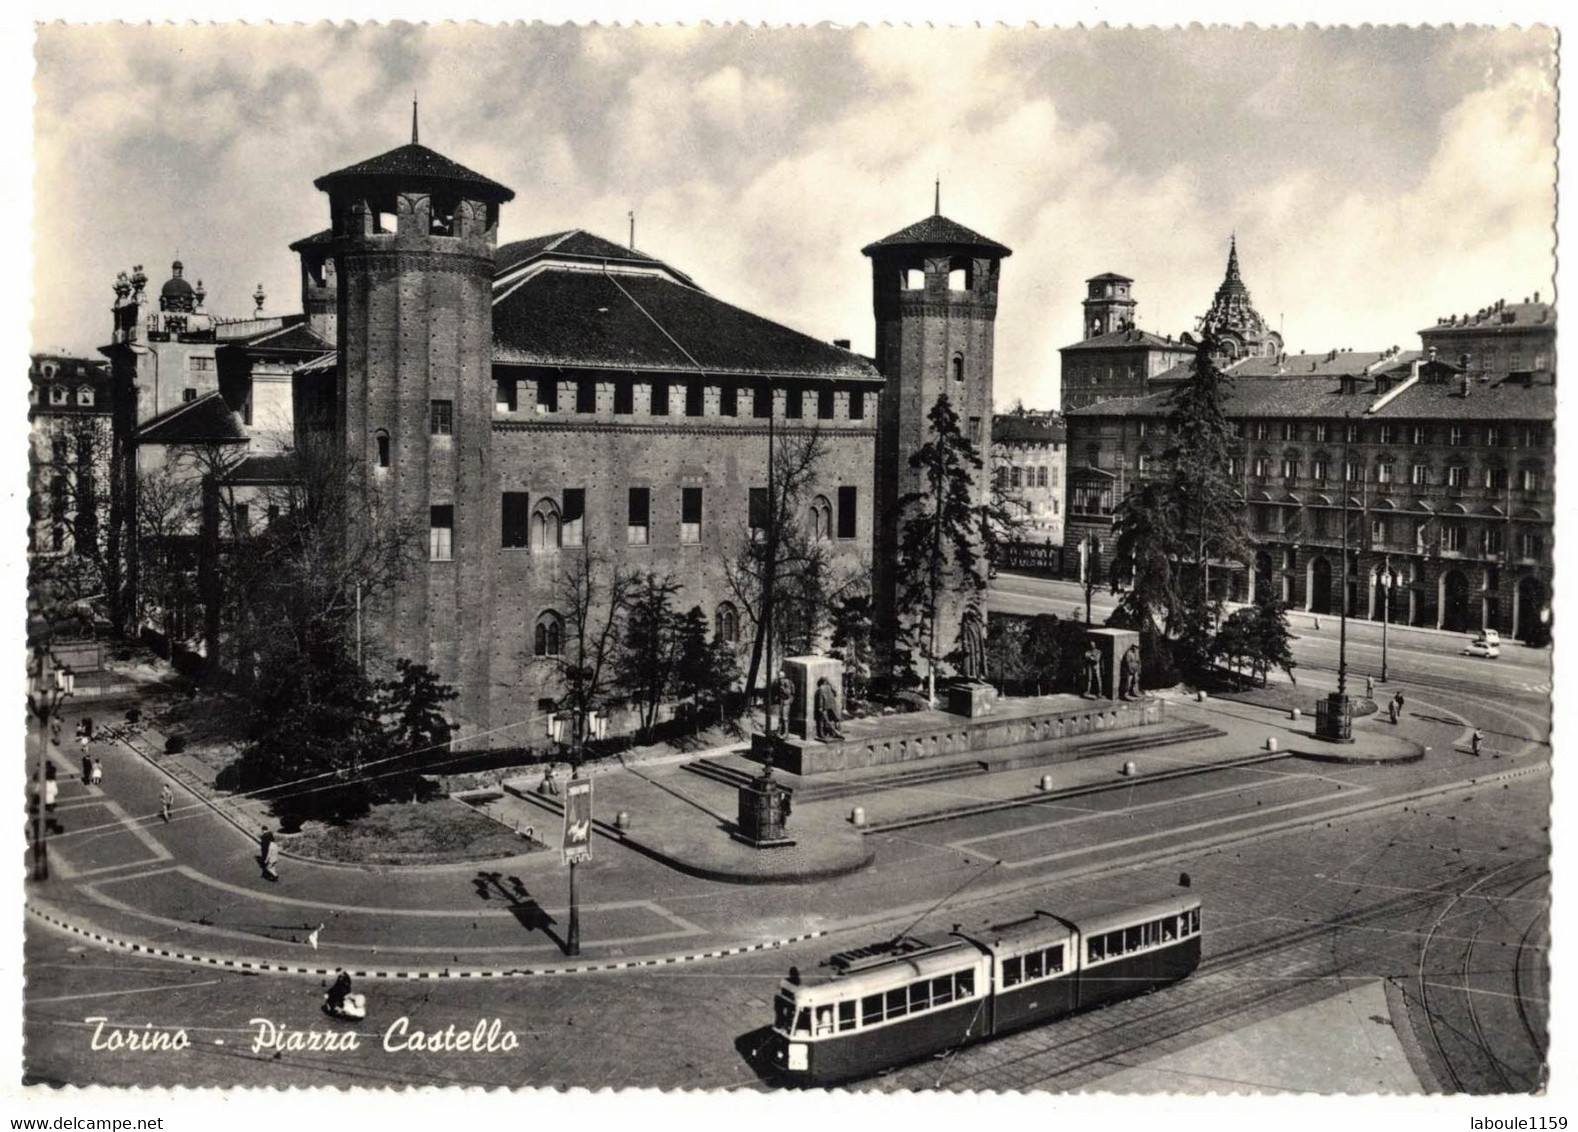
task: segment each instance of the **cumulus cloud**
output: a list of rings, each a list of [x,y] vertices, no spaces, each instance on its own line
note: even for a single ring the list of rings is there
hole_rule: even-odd
[[[1373,29],[1166,32],[903,29],[601,29],[394,25],[379,27],[43,27],[38,35],[35,346],[90,352],[106,338],[113,275],[140,261],[157,283],[177,250],[221,313],[244,313],[260,279],[276,311],[296,309],[297,272],[285,245],[327,222],[313,177],[404,142],[413,90],[421,93],[423,141],[518,190],[504,217],[505,239],[580,226],[623,240],[627,211],[637,212],[637,241],[723,297],[810,333],[872,348],[869,266],[859,247],[929,213],[934,177],[941,177],[944,213],[1010,246],[998,316],[997,399],[1056,405],[1058,348],[1078,338],[1083,278],[1112,269],[1136,277],[1142,326],[1163,333],[1189,329],[1211,300],[1234,229],[1257,306],[1300,348],[1407,346],[1436,315],[1548,289],[1553,268],[1555,92],[1552,35],[1539,30]]]

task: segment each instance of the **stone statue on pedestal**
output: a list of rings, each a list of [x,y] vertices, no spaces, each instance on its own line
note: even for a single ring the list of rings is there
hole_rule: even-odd
[[[962,616],[959,638],[962,655],[961,661],[962,675],[972,681],[983,679],[986,672],[984,629],[979,609],[972,604]]]
[[[1095,644],[1091,642],[1083,655],[1083,666],[1080,692],[1081,696],[1093,696],[1099,699],[1103,694],[1101,675],[1101,652]]]
[[[840,713],[837,691],[826,676],[818,679],[814,699],[814,719],[817,739],[824,741],[843,738],[839,725]]]

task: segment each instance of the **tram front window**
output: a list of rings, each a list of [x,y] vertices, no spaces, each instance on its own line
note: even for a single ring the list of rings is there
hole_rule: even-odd
[[[785,1033],[789,1032],[794,1018],[795,1007],[793,1001],[786,996],[780,995],[774,999],[774,1028]]]
[[[834,1033],[833,1010],[831,1006],[818,1008],[817,1013],[816,1032],[818,1036]]]
[[[811,1033],[810,1012],[809,1008],[804,1008],[798,1011],[794,1031],[795,1035],[808,1035]]]

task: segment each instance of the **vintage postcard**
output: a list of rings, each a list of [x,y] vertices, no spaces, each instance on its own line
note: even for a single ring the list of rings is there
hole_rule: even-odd
[[[1548,26],[1033,28],[76,23],[34,28],[32,289],[26,451],[12,558],[26,563],[27,736],[15,743],[26,812],[20,1094],[61,1086],[601,1089],[983,1093],[1528,1097],[1550,1080],[1552,659],[1557,627],[1556,30]]]

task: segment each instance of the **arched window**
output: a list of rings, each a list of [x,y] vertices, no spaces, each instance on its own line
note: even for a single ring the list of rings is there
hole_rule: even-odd
[[[832,506],[826,497],[819,495],[813,499],[811,506],[812,530],[813,538],[818,541],[832,538]]]
[[[68,397],[67,391],[64,386],[56,385],[51,387],[50,394],[51,405],[63,405],[67,403]]]
[[[718,605],[715,614],[715,635],[718,642],[730,644],[736,643],[739,638],[739,621],[737,612],[734,606],[728,602],[723,602]]]
[[[952,371],[953,379],[957,382],[963,382],[965,378],[964,373],[964,358],[962,354],[956,353],[952,359]]]
[[[537,657],[556,657],[563,654],[563,620],[555,611],[547,610],[540,614],[535,625],[534,632],[533,655]]]
[[[391,466],[391,453],[390,436],[386,430],[380,429],[375,434],[377,467],[386,469]]]
[[[531,520],[530,547],[535,552],[544,552],[557,550],[560,546],[560,513],[557,505],[553,500],[545,498],[539,500],[533,509]]]

